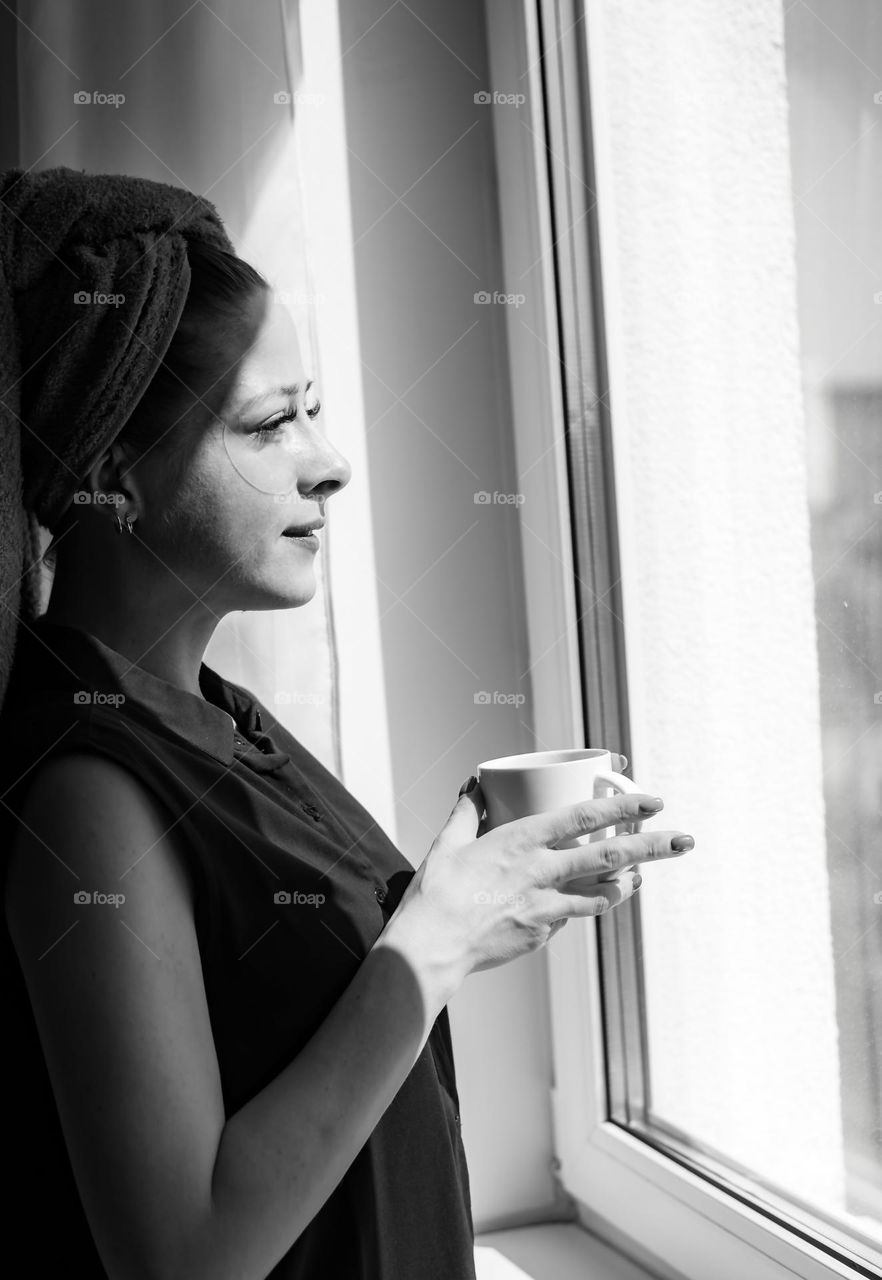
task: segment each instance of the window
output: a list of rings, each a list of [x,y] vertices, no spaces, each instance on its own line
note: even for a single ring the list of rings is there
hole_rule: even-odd
[[[529,126],[544,131],[531,159],[537,210],[547,209],[554,251],[543,264],[553,287],[558,331],[532,336],[559,353],[562,390],[573,601],[556,616],[577,638],[586,742],[628,752],[636,782],[667,800],[658,826],[692,831],[697,848],[683,860],[648,869],[636,900],[582,931],[564,931],[549,950],[555,1054],[555,1121],[561,1178],[587,1224],[642,1259],[658,1258],[689,1277],[732,1275],[876,1275],[882,1262],[882,524],[882,236],[882,11],[873,0],[716,0],[541,0],[524,6],[523,79],[537,101]],[[557,686],[538,663],[536,702]],[[533,599],[549,600],[537,573]]]

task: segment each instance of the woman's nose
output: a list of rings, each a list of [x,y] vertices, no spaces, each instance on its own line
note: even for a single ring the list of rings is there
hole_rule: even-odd
[[[351,480],[352,468],[345,456],[326,441],[328,454],[323,460],[316,460],[315,475],[324,477],[311,486],[311,493],[321,495],[323,499],[329,497],[338,492]]]

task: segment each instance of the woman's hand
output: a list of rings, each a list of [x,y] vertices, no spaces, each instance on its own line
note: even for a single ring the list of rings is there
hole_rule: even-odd
[[[643,821],[660,811],[650,795],[640,793],[593,799],[515,820],[478,835],[484,802],[479,783],[470,792],[463,794],[408,886],[387,928],[415,932],[421,951],[437,958],[438,965],[462,975],[498,966],[545,944],[557,929],[572,916],[595,916],[625,901],[634,891],[634,873],[623,870],[641,863],[680,856],[689,850],[672,849],[671,839],[684,833],[670,830],[624,834],[566,849],[555,848],[557,844],[609,827]],[[579,883],[582,876],[620,873],[618,877],[602,883]]]

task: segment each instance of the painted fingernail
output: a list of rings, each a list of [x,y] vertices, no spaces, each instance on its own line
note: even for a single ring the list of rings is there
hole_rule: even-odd
[[[672,838],[671,843],[672,850],[679,852],[684,852],[694,848],[694,838],[690,835],[685,835]]]
[[[642,883],[642,876],[638,873],[636,873],[633,878],[633,888],[636,890]]]
[[[658,811],[662,807],[664,802],[660,797],[654,797],[647,800],[640,801],[639,809],[644,812],[650,813]]]

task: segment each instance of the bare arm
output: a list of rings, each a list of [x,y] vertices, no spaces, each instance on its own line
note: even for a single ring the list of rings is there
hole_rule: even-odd
[[[390,923],[321,1027],[294,1061],[233,1116],[225,1120],[219,1073],[206,1002],[188,872],[164,811],[128,771],[93,755],[68,755],[36,770],[10,864],[5,905],[10,931],[25,976],[77,1184],[104,1264],[114,1280],[218,1280],[266,1277],[326,1202],[407,1077],[437,1017],[468,971],[455,955],[431,966],[421,961],[411,932]],[[124,907],[73,904],[77,889],[126,894]]]

